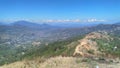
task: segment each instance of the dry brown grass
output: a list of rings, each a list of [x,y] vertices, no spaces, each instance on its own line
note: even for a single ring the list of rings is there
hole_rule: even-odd
[[[94,66],[98,65],[99,67],[100,68],[120,68],[120,63],[118,64],[106,64],[98,63],[93,61],[89,62],[83,62],[83,59],[82,58],[70,57],[65,57],[60,56],[56,57],[53,57],[49,59],[48,59],[44,62],[42,62],[42,64],[40,59],[42,58],[37,58],[33,60],[28,60],[20,61],[6,65],[5,65],[1,67],[0,68],[97,68]]]
[[[71,57],[64,57],[58,56],[60,57],[54,57],[46,60],[46,61],[42,63],[41,64],[39,59],[37,60],[25,61],[27,60],[21,61],[20,61],[7,65],[5,65],[1,67],[0,68],[89,68],[89,64],[79,62],[82,60],[77,58]]]

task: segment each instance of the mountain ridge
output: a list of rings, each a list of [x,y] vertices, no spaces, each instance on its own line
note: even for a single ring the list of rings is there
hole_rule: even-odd
[[[30,53],[35,53],[35,55],[36,56],[40,54],[38,52],[39,52],[43,50],[44,52],[44,46],[46,46],[45,49],[46,50],[45,53],[41,53],[40,55],[42,54],[47,57],[54,56],[55,56],[62,53],[63,56],[66,56],[68,52],[69,56],[73,56],[74,49],[76,45],[74,45],[79,43],[77,42],[75,42],[69,45],[67,45],[71,47],[64,46],[73,41],[69,38],[79,37],[78,36],[82,37],[92,32],[101,32],[99,31],[107,32],[108,34],[113,36],[117,38],[113,39],[116,41],[111,41],[111,43],[107,41],[103,41],[102,39],[94,39],[95,41],[99,43],[102,48],[104,47],[102,45],[105,43],[110,43],[108,44],[112,46],[108,49],[110,50],[105,50],[105,52],[108,52],[112,54],[117,55],[119,56],[119,52],[111,52],[112,48],[113,45],[117,45],[115,46],[119,47],[117,44],[119,43],[120,31],[120,25],[114,24],[104,24],[95,26],[87,27],[66,28],[50,27],[49,29],[46,24],[42,24],[46,26],[45,28],[37,27],[31,28],[30,26],[29,28],[25,26],[14,26],[8,25],[0,26],[0,50],[3,50],[0,53],[0,58],[2,58],[0,64],[1,62],[1,66],[2,65],[6,63],[9,63],[17,61],[21,59],[26,56],[29,55],[29,57],[33,57],[34,55]],[[38,43],[38,44],[34,46],[34,44]],[[68,51],[65,50],[68,48]],[[39,51],[37,52],[36,53],[37,49]],[[11,59],[11,58],[15,58],[16,59]],[[17,57],[17,58],[14,57],[18,56]],[[5,59],[8,58],[8,60]],[[20,24],[23,25],[25,24]],[[51,45],[53,46],[48,46]],[[34,50],[31,49],[33,48]],[[91,52],[93,51],[88,51]],[[40,47],[40,51],[39,49]],[[71,46],[72,45],[74,46]],[[7,53],[9,54],[6,54]]]

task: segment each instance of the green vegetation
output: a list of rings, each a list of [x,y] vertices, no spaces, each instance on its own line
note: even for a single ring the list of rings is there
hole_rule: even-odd
[[[88,50],[88,53],[93,54],[94,54],[94,50],[90,49],[92,50]]]
[[[46,46],[45,45],[38,47],[40,48],[30,50],[27,54],[24,55],[24,58],[28,58],[31,59],[35,57],[39,56],[47,58],[60,55],[65,56],[72,56],[73,53],[76,46],[77,46],[78,42],[77,40],[83,38],[83,36],[78,36],[80,37],[77,37],[70,39],[59,41],[54,42],[49,44]]]
[[[47,45],[41,44],[43,45],[37,46],[32,46],[32,44],[28,44],[20,46],[15,48],[11,48],[10,46],[4,45],[0,45],[0,65],[7,64],[17,61],[19,61],[23,59],[34,59],[36,57],[41,57],[48,58],[54,56],[62,55],[63,56],[72,56],[73,53],[75,48],[78,43],[78,42],[76,41],[80,39],[84,37],[82,36],[76,36],[78,37],[70,38],[65,40],[61,40],[51,43],[50,43]],[[24,47],[25,46],[27,47]],[[25,54],[22,54],[23,53]]]
[[[47,59],[45,58],[48,58],[61,55],[62,56],[72,56],[74,52],[75,48],[79,43],[78,40],[82,39],[85,36],[76,36],[78,37],[70,38],[69,38],[65,40],[59,40],[55,42],[50,43],[47,45],[43,44],[39,46],[32,46],[32,44],[28,44],[13,48],[5,44],[1,44],[0,47],[0,65],[7,64],[17,61],[19,61],[25,59],[33,59],[37,57],[43,58]],[[111,38],[113,38],[113,40],[101,39],[93,39],[91,40],[96,41],[99,47],[99,50],[104,53],[109,54],[116,56],[119,56],[120,58],[120,41],[119,36],[115,36],[111,35],[113,36],[110,35]],[[93,54],[94,54],[94,51],[93,50],[89,50],[88,53]],[[79,64],[79,61],[75,61],[78,62]],[[27,47],[24,47],[25,46]]]
[[[119,56],[120,58],[120,40],[118,36],[110,36],[114,39],[113,40],[109,40],[109,41],[105,39],[96,39],[96,43],[97,42],[99,46],[99,50],[104,53],[109,54],[116,56]]]

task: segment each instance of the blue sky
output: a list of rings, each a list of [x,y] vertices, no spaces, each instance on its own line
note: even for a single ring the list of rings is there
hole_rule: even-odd
[[[4,21],[11,20],[29,20],[60,20],[60,21],[62,20],[66,21],[64,20],[72,20],[70,19],[75,20],[73,19],[77,20],[79,19],[82,20],[89,20],[87,19],[91,20],[92,19],[94,21],[108,20],[119,21],[120,17],[120,0],[0,0],[0,18],[1,22],[3,19]]]

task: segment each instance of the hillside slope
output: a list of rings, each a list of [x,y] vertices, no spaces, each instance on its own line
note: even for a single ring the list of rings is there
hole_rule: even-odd
[[[1,66],[0,68],[96,68],[94,67],[99,66],[101,68],[119,68],[120,64],[119,62],[120,53],[120,49],[119,45],[118,45],[120,40],[118,36],[114,36],[110,35],[106,32],[102,31],[98,32],[94,32],[90,33],[83,37],[78,38],[70,40],[66,40],[53,43],[49,44],[41,49],[31,51],[26,55],[23,57],[28,58],[32,58],[33,56],[33,59],[29,60],[30,59],[25,59],[22,61],[20,61],[5,65]]]
[[[63,57],[59,56],[57,57],[53,57],[49,59],[48,59],[44,62],[41,63],[41,59],[40,61],[38,58],[35,60],[28,60],[20,61],[7,65],[5,65],[1,67],[0,68],[98,68],[96,67],[105,68],[120,68],[119,65],[120,67],[120,63],[108,63],[110,64],[106,63],[100,63],[95,61],[89,60],[91,59],[87,59],[72,57]]]
[[[87,57],[96,57],[94,56],[98,57],[97,56],[102,54],[99,50],[98,51],[99,47],[96,41],[92,40],[95,39],[104,39],[108,41],[112,40],[112,39],[109,35],[108,36],[106,32],[100,32],[102,33],[98,32],[94,32],[87,34],[83,39],[79,40],[79,42],[81,44],[77,45],[77,46],[73,55],[76,56],[74,55],[78,54],[84,57],[86,56]]]

